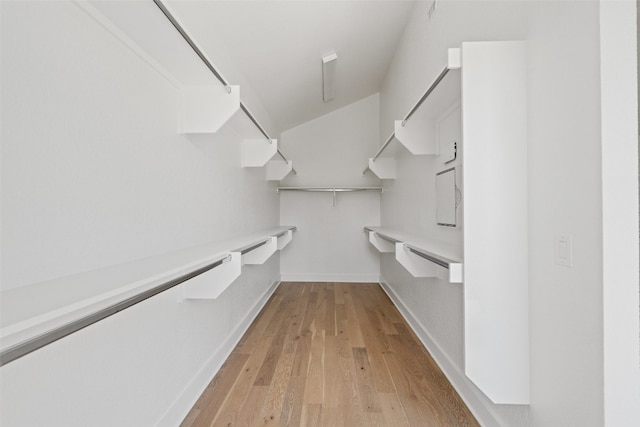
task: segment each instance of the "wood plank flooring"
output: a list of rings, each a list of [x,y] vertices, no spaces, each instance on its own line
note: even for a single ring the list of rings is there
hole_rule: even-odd
[[[471,413],[378,284],[344,283],[282,283],[182,423],[183,427],[208,426],[321,426],[331,427],[384,426],[479,426]]]

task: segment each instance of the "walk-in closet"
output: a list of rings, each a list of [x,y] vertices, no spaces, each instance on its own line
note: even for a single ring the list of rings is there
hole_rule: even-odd
[[[638,9],[635,0],[517,1],[461,0],[0,0],[1,156],[0,425],[4,427],[147,426],[381,426],[622,427],[640,424],[640,319],[638,181]]]

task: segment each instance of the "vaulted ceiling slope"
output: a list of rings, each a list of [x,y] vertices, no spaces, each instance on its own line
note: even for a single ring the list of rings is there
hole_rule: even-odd
[[[378,92],[414,4],[413,0],[310,0],[285,1],[269,0],[254,1],[168,0],[166,2],[182,24],[225,75],[225,64],[216,64],[216,53],[223,46],[229,64],[246,78],[279,129],[284,131]],[[322,97],[322,80],[321,57],[335,51],[338,56],[335,100],[324,104]]]

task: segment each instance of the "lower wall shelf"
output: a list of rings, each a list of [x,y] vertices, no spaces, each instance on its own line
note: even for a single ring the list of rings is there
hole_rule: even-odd
[[[454,256],[451,249],[427,241],[392,230],[380,227],[365,226],[364,230],[369,233],[369,241],[379,251],[383,253],[395,252],[396,260],[415,277],[446,277],[450,283],[463,283],[463,263]]]
[[[228,240],[182,250],[162,255],[27,286],[3,291],[0,300],[0,366],[8,363],[103,319],[167,290],[180,285],[182,298],[193,299],[214,299],[220,296],[242,273],[242,259],[257,263],[264,262],[277,250],[279,238],[284,238],[281,248],[285,246],[284,242],[297,227],[281,226],[272,229]]]

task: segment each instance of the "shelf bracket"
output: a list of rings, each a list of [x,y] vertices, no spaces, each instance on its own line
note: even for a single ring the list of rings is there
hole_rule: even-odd
[[[179,132],[182,134],[216,133],[240,108],[240,86],[189,86],[182,89],[180,109],[180,127]]]
[[[279,181],[283,179],[293,170],[292,161],[271,160],[266,163],[266,173],[265,171],[267,181]]]
[[[395,251],[395,245],[389,241],[386,240],[379,237],[377,233],[373,231],[369,231],[369,241],[379,252],[384,253],[391,253]]]
[[[241,273],[241,254],[238,252],[230,252],[221,265],[202,274],[190,279],[182,284],[182,299],[215,299],[225,291]]]
[[[413,155],[434,155],[438,154],[436,142],[436,132],[435,123],[429,120],[419,118],[415,116],[411,121],[403,120],[395,120],[394,127],[395,138]]]
[[[261,138],[257,139],[247,139],[242,142],[242,168],[251,167],[262,167],[277,153],[278,147],[277,139],[268,139]]]
[[[288,231],[279,237],[277,237],[277,250],[282,250],[292,241],[293,231],[294,230],[286,230]]]
[[[248,265],[252,265],[263,264],[270,258],[272,254],[276,252],[278,239],[275,237],[270,237],[268,241],[264,244],[256,248],[249,251],[242,255],[242,263]]]
[[[370,158],[369,161],[369,168],[378,178],[383,179],[396,179],[396,161],[394,158],[384,157],[380,157],[376,159]]]
[[[395,243],[396,260],[415,277],[439,277],[438,270],[440,267],[436,264],[412,253],[405,243],[401,242]]]

